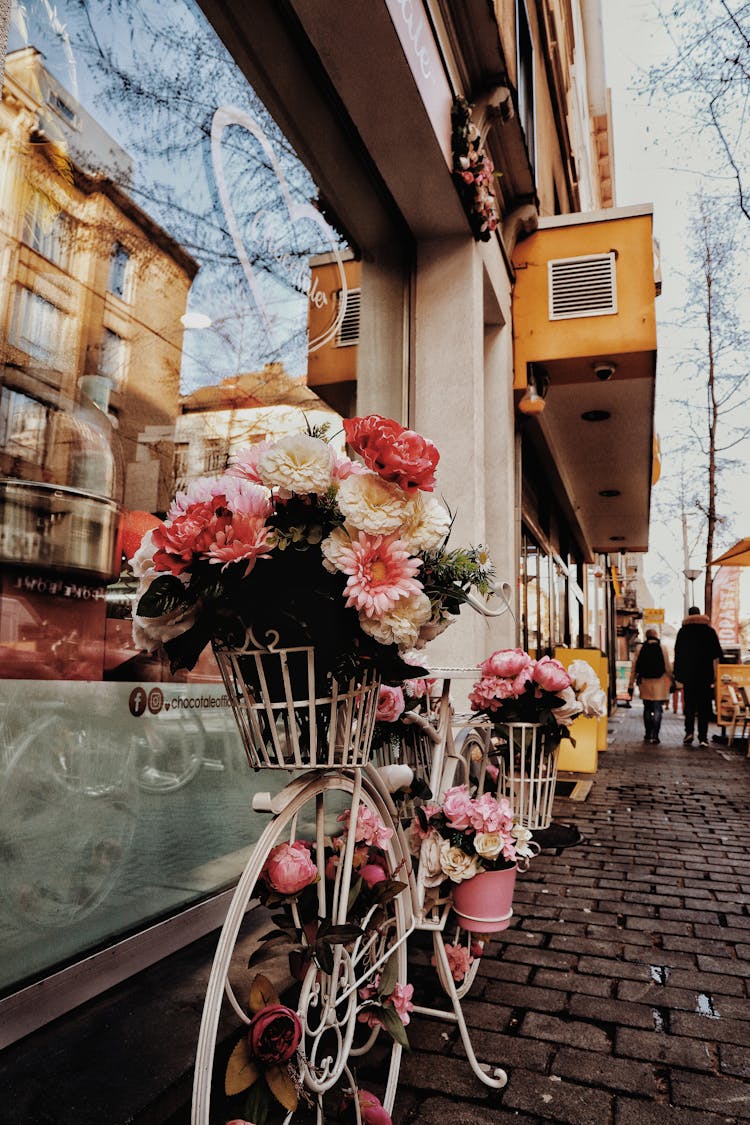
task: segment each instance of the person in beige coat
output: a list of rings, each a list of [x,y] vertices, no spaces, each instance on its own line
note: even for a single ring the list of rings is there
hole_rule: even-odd
[[[643,703],[644,725],[644,742],[655,744],[660,742],[659,734],[664,704],[668,701],[673,684],[672,669],[668,656],[660,642],[658,632],[654,629],[647,629],[646,638],[631,669],[629,694],[632,699],[634,683],[638,685],[639,693]]]

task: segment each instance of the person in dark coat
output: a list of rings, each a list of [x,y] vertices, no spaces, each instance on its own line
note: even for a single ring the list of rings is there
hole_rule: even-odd
[[[644,733],[644,742],[658,744],[664,703],[668,700],[672,685],[672,672],[668,656],[661,644],[658,632],[654,629],[647,629],[646,638],[632,666],[628,694],[632,698],[634,684],[638,684],[640,696],[643,702]]]
[[[701,613],[698,607],[691,607],[677,634],[674,652],[674,678],[683,688],[685,730],[684,745],[692,745],[696,718],[698,738],[700,747],[708,747],[708,725],[712,715],[712,690],[715,683],[716,663],[722,658],[722,649],[716,632],[710,624],[709,618]]]

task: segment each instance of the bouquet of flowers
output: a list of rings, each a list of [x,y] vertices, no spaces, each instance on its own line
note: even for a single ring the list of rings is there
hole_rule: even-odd
[[[482,147],[480,134],[471,119],[471,109],[464,98],[456,98],[453,103],[452,118],[453,177],[476,239],[488,242],[499,221],[497,201],[493,189],[495,178],[500,174],[495,171],[492,160]]]
[[[485,596],[490,593],[492,568],[484,548],[447,549],[452,515],[433,494],[439,453],[429,440],[389,419],[373,415],[343,422],[347,441],[365,464],[336,452],[324,429],[255,444],[241,453],[228,471],[218,478],[197,480],[175,498],[165,520],[145,534],[130,564],[140,583],[134,617],[135,643],[149,652],[163,645],[174,668],[192,668],[204,647],[214,641],[230,646],[252,629],[256,637],[275,634],[285,646],[314,646],[325,676],[345,683],[370,668],[392,683],[421,673],[403,662],[402,653],[422,646],[449,625],[472,590]]]
[[[494,721],[504,723],[540,723],[558,741],[567,734],[567,722],[582,714],[593,718],[606,714],[606,697],[595,671],[586,661],[577,660],[567,669],[558,661],[547,656],[535,661],[523,649],[498,650],[480,664],[481,678],[475,683],[469,698],[472,710],[486,714]]]
[[[413,853],[419,856],[420,876],[427,888],[439,887],[443,883],[458,884],[483,872],[505,870],[515,866],[519,858],[528,859],[535,853],[529,845],[532,834],[514,822],[513,810],[507,798],[497,799],[487,792],[472,798],[468,786],[456,786],[446,791],[441,805],[426,803],[418,808],[410,829],[410,846]]]

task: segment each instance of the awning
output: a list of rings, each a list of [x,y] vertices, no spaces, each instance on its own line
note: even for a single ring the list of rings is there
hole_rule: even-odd
[[[716,558],[712,560],[709,565],[714,566],[722,565],[731,566],[750,566],[750,538],[742,538],[732,547]]]

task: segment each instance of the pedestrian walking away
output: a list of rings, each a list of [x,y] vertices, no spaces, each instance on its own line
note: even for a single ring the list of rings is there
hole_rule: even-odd
[[[668,700],[673,684],[672,671],[669,658],[660,641],[658,632],[654,629],[647,629],[646,638],[632,666],[628,694],[631,699],[636,684],[643,704],[644,732],[644,742],[658,744],[664,705]]]
[[[708,747],[708,726],[712,716],[712,692],[716,677],[716,666],[722,655],[722,649],[716,632],[712,627],[708,617],[700,612],[699,607],[690,607],[676,637],[674,655],[674,678],[683,688],[685,735],[683,741],[685,745],[693,745],[696,720],[699,746]]]

